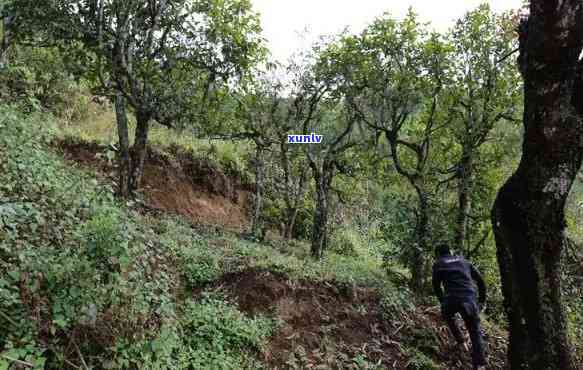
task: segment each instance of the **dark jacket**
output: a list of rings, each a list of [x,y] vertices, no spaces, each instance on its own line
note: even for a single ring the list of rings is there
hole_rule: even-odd
[[[477,298],[475,286],[473,280],[477,284],[479,292],[479,302],[484,303],[486,299],[486,287],[483,278],[473,265],[460,256],[444,255],[439,258],[433,265],[433,287],[436,295],[441,303],[444,298]],[[442,289],[442,283],[444,287],[445,295]]]

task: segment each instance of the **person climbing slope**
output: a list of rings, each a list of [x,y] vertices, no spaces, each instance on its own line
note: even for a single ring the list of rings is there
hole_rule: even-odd
[[[483,342],[480,325],[480,307],[486,302],[486,288],[484,280],[475,267],[461,256],[453,256],[447,244],[440,244],[436,249],[436,260],[433,266],[433,285],[434,291],[441,304],[442,316],[447,323],[458,345],[463,346],[465,342],[457,323],[455,315],[459,312],[464,321],[472,343],[472,358],[474,369],[480,369],[486,365]],[[474,283],[478,286],[478,296]]]

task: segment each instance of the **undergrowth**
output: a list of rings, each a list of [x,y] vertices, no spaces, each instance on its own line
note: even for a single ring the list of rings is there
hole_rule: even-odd
[[[248,319],[231,306],[217,298],[194,302],[188,298],[187,289],[204,281],[204,271],[196,268],[206,261],[199,254],[205,241],[191,231],[171,241],[157,236],[157,224],[117,201],[109,185],[100,183],[88,174],[68,167],[48,149],[55,134],[55,126],[47,115],[24,115],[11,108],[1,107],[0,112],[0,300],[0,326],[8,329],[0,331],[0,370],[12,365],[41,369],[84,368],[169,368],[238,369],[253,366],[254,359],[273,326],[270,320]]]
[[[343,233],[331,242],[339,244],[320,261],[311,260],[308,243],[271,240],[269,245],[260,245],[227,233],[203,234],[180,217],[144,215],[132,205],[117,200],[110,185],[81,170],[70,168],[50,147],[60,129],[48,115],[25,115],[12,108],[0,107],[0,327],[8,329],[0,331],[0,369],[18,366],[40,369],[94,368],[99,369],[254,369],[262,367],[261,352],[279,325],[277,318],[260,316],[247,317],[226,297],[216,292],[193,294],[217,281],[225,274],[251,269],[260,269],[282,273],[294,281],[333,282],[348,292],[358,286],[376,288],[387,320],[409,322],[415,313],[415,299],[407,289],[394,282],[380,256],[361,246],[357,236]],[[424,338],[402,346],[411,360],[410,368],[432,368],[427,351],[436,347],[437,338]],[[364,358],[357,357],[346,360],[363,369],[378,368]]]

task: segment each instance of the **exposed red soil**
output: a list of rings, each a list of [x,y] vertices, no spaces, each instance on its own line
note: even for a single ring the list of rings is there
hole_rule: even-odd
[[[183,152],[176,148],[169,148],[172,152],[172,158],[164,156],[150,150],[145,166],[141,192],[148,208],[155,211],[160,211],[182,215],[191,220],[194,224],[220,227],[228,230],[240,232],[246,230],[249,224],[246,208],[248,204],[250,192],[242,187],[237,179],[230,178],[222,172],[203,160],[196,160],[188,153]],[[115,182],[115,164],[107,160],[102,154],[108,151],[106,147],[93,143],[62,141],[56,144],[63,151],[65,159],[95,169]]]
[[[404,317],[386,318],[381,307],[379,295],[372,289],[357,287],[330,282],[291,281],[281,274],[260,270],[247,270],[242,272],[227,274],[211,288],[224,290],[237,302],[241,310],[250,315],[261,313],[271,315],[282,320],[282,325],[272,337],[263,355],[263,359],[270,369],[287,369],[292,368],[289,362],[291,358],[302,368],[342,369],[351,368],[352,360],[356,355],[364,355],[367,359],[388,369],[407,369],[410,365],[411,355],[406,348],[416,347],[446,369],[471,369],[470,356],[455,349],[437,311],[432,309],[417,309]],[[490,369],[502,369],[504,354],[504,341],[490,345]]]

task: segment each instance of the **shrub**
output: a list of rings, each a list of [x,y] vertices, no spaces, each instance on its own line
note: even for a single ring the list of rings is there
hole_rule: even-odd
[[[72,67],[58,50],[54,48],[34,48],[22,46],[15,46],[9,51],[10,62],[7,68],[0,70],[0,83],[3,87],[0,91],[0,102],[7,104],[17,104],[27,112],[48,111],[67,120],[79,120],[87,116],[89,100],[85,91],[70,71]]]
[[[200,301],[185,301],[183,312],[175,323],[163,327],[154,335],[149,338],[139,341],[122,340],[113,348],[112,359],[109,363],[109,368],[124,369],[209,369],[224,370],[257,369],[261,366],[255,359],[255,355],[261,350],[263,344],[274,328],[274,321],[257,318],[253,319],[247,318],[233,306],[224,301],[220,296],[206,296]]]
[[[415,311],[414,296],[407,288],[401,288],[397,289],[390,285],[385,285],[381,290],[381,305],[383,309],[383,314],[388,319],[392,317],[406,315]]]
[[[205,250],[197,250],[196,252],[185,255],[183,269],[187,286],[187,288],[195,288],[216,280],[221,274],[221,270],[218,257],[210,252]]]
[[[270,320],[257,318],[251,319],[246,317],[240,312],[220,298],[207,296],[200,302],[187,301],[183,315],[182,327],[184,344],[189,350],[190,363],[194,368],[231,369],[239,369],[248,367],[253,362],[251,355],[259,353],[265,340],[271,333],[274,327],[274,322]]]
[[[347,256],[351,256],[355,257],[361,255],[366,252],[366,247],[363,240],[361,236],[357,231],[349,229],[344,229],[339,231],[338,231],[333,234],[330,243],[330,251],[334,252],[341,255]]]
[[[200,287],[219,278],[223,271],[220,263],[221,257],[220,253],[214,250],[200,237],[193,235],[191,230],[188,230],[186,226],[172,221],[162,224],[163,232],[159,233],[160,242],[174,255],[177,261],[177,266],[183,279],[185,284],[185,288],[189,290]]]
[[[415,349],[409,349],[407,352],[410,357],[407,366],[407,370],[437,370],[441,368],[430,358],[423,353]]]
[[[64,368],[66,361],[77,361],[79,356],[68,351],[71,342],[63,342],[62,338],[73,338],[90,366],[106,363],[105,355],[115,350],[116,342],[136,343],[158,330],[158,326],[170,322],[175,315],[175,299],[172,295],[178,280],[166,262],[166,251],[154,242],[154,234],[138,216],[123,208],[114,200],[111,187],[100,184],[85,173],[69,168],[47,147],[53,136],[53,124],[48,116],[24,115],[11,108],[0,107],[0,197],[2,201],[0,212],[0,324],[0,341],[1,367],[16,360],[39,364],[46,360],[46,368]]]
[[[121,215],[119,209],[109,206],[99,207],[96,212],[81,228],[81,234],[86,244],[86,252],[90,259],[95,262],[99,270],[111,273],[121,271],[121,266],[129,265],[128,256],[128,243],[129,237],[127,227],[125,226]]]

